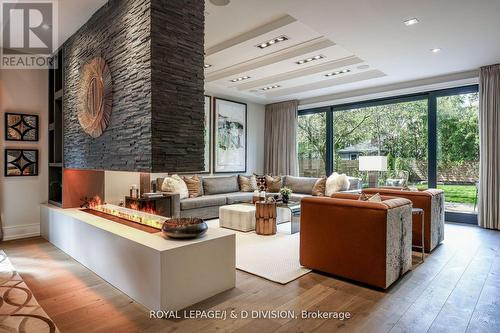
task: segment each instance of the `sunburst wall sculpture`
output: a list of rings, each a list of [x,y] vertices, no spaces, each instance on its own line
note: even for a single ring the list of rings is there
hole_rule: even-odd
[[[78,119],[80,124],[85,132],[94,138],[100,137],[110,123],[112,110],[112,80],[111,73],[104,59],[100,57],[96,57],[84,66],[80,86],[78,108]]]

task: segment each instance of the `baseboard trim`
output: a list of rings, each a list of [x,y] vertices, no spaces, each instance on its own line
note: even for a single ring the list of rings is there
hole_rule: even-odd
[[[40,223],[36,223],[34,224],[30,224],[15,226],[9,226],[3,227],[3,241],[7,241],[12,240],[33,237],[40,236]]]

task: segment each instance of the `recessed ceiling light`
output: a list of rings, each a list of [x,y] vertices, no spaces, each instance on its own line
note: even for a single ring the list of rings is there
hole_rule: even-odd
[[[282,42],[288,40],[288,37],[287,37],[283,35],[278,37],[277,37],[266,42],[262,43],[256,46],[262,49],[266,48],[270,46],[279,42]]]
[[[430,51],[434,53],[439,53],[441,50],[441,48],[432,48]]]
[[[411,26],[419,23],[419,20],[416,18],[412,18],[407,20],[405,20],[404,23],[406,26]]]
[[[245,80],[251,78],[248,76],[244,76],[240,77],[230,80],[232,82],[237,82]]]
[[[361,65],[357,66],[357,69],[362,70],[368,69],[369,67],[369,65],[365,64],[363,65]]]
[[[212,67],[212,65],[208,64],[204,64],[204,68],[206,68],[204,69]]]
[[[317,56],[306,58],[308,59],[303,59],[296,62],[296,64],[300,65],[303,64],[313,61],[325,58],[323,55],[315,55]]]
[[[326,78],[327,77],[343,74],[350,72],[350,70],[348,69],[344,69],[339,71],[338,71],[325,74]]]
[[[270,86],[262,88],[260,89],[265,91],[281,87],[280,85],[272,85],[274,86]]]

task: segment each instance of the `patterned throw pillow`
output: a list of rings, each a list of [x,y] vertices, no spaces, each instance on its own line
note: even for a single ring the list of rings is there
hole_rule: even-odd
[[[261,176],[257,175],[253,175],[256,177],[257,189],[260,191],[267,191],[266,175]]]
[[[360,201],[368,201],[369,197],[366,193],[362,192],[358,199]]]
[[[269,175],[266,175],[265,178],[266,182],[267,192],[276,193],[278,193],[280,190],[282,186],[281,177],[279,176],[274,177]]]
[[[240,175],[239,175],[238,179],[240,190],[240,191],[245,192],[253,192],[258,189],[257,179],[255,175],[248,177]]]
[[[177,175],[175,174],[173,175],[165,178],[161,189],[164,192],[176,193],[180,194],[180,199],[185,199],[189,197],[189,192],[185,182]]]
[[[314,185],[312,189],[312,195],[315,196],[325,196],[326,184],[327,177],[323,177],[319,179],[318,179]]]
[[[198,197],[202,195],[202,182],[201,178],[196,175],[189,177],[184,176],[183,179],[187,187],[189,195],[189,198],[193,198]]]

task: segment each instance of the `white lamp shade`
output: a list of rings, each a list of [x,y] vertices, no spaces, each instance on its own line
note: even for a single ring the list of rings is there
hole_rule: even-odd
[[[387,171],[387,156],[360,156],[359,159],[359,170],[362,171]]]

